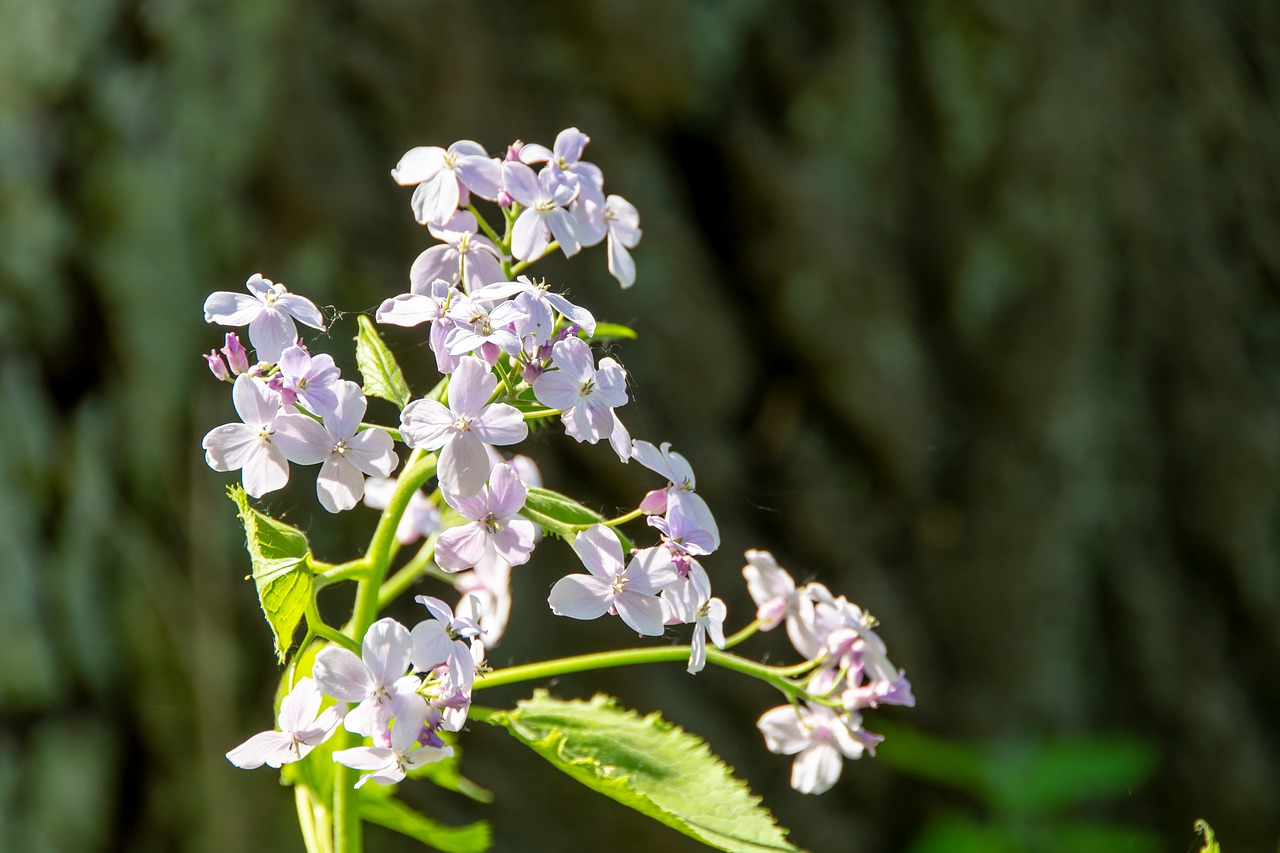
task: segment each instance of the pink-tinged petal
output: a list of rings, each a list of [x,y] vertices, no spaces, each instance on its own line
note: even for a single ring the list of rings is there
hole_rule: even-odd
[[[530,167],[519,162],[507,161],[502,164],[502,186],[514,199],[526,208],[536,207],[541,198],[542,191],[536,174]]]
[[[467,497],[471,497],[479,493],[487,480],[490,466],[485,446],[472,430],[456,434],[444,445],[440,452],[437,471],[439,484],[446,493]]]
[[[596,374],[596,392],[593,396],[593,402],[612,408],[624,406],[628,401],[626,390],[626,383],[627,375],[625,370],[617,361],[610,357],[605,357],[600,360]]]
[[[410,273],[411,286],[415,292],[423,292],[435,279],[443,279],[450,282],[458,281],[461,271],[460,257],[454,247],[447,245],[437,245],[426,250],[417,257],[411,266]]]
[[[581,400],[579,404],[562,412],[562,422],[568,435],[578,441],[594,444],[599,440],[600,436],[588,405]],[[611,426],[611,420],[607,420],[607,412],[605,424]]]
[[[454,611],[441,599],[425,595],[415,596],[415,602],[423,606],[434,619],[445,624],[452,624],[455,620]]]
[[[262,438],[255,428],[239,423],[219,426],[207,433],[201,443],[206,452],[206,462],[213,470],[222,472],[239,470],[246,465],[262,444]]]
[[[469,190],[482,198],[491,201],[496,200],[502,183],[502,170],[500,161],[482,155],[467,155],[459,159],[456,169],[457,177]]]
[[[532,522],[522,518],[508,519],[502,529],[492,535],[491,540],[498,557],[513,566],[527,562],[534,547],[536,528]]]
[[[293,345],[297,338],[296,327],[292,318],[284,311],[266,307],[249,325],[248,330],[249,338],[259,360],[271,363],[277,362],[285,349]]]
[[[298,464],[306,465],[317,464],[327,459],[332,452],[335,440],[321,424],[302,414],[285,414],[277,417],[274,424],[275,432],[271,439],[288,460]]]
[[[363,474],[349,461],[339,454],[332,454],[323,464],[317,480],[317,496],[323,508],[331,513],[342,512],[354,508],[363,494],[364,480]]]
[[[297,732],[314,725],[323,699],[322,692],[313,678],[303,677],[282,700],[278,721],[279,728],[285,732]]]
[[[590,347],[587,343],[576,337],[572,337],[556,343],[552,349],[553,363],[557,369],[583,383],[595,379],[596,371]]]
[[[399,459],[394,450],[394,441],[383,429],[371,428],[359,432],[347,442],[348,446],[346,457],[349,461],[365,474],[374,477],[388,477],[399,464]]]
[[[278,308],[303,324],[319,330],[325,330],[323,317],[317,307],[309,300],[299,295],[291,293],[284,293],[276,297],[276,304]]]
[[[526,143],[521,148],[519,154],[520,161],[527,164],[545,162],[549,160],[554,156],[552,151],[545,146],[537,143]]]
[[[557,311],[572,322],[577,325],[588,335],[594,334],[596,322],[590,311],[572,303],[559,293],[547,292],[543,298]]]
[[[436,620],[425,620],[416,624],[411,633],[413,642],[412,664],[415,671],[426,672],[444,664],[453,652],[453,642],[449,636],[444,622]]]
[[[584,248],[594,246],[606,238],[608,231],[602,200],[592,197],[599,192],[582,192],[569,210],[574,220],[575,228],[581,244]],[[583,184],[584,191],[587,185]]]
[[[554,585],[548,599],[553,614],[581,620],[593,620],[607,613],[613,602],[608,584],[590,576],[575,574],[562,578]]]
[[[665,614],[660,600],[654,596],[641,593],[629,588],[615,598],[614,605],[620,618],[629,626],[640,634],[647,636],[661,636],[665,629]]]
[[[791,786],[800,793],[811,794],[820,794],[830,789],[840,778],[843,764],[843,759],[838,749],[830,742],[822,741],[813,744],[799,755],[794,762],[791,777]]]
[[[335,646],[329,646],[318,652],[313,668],[313,677],[324,694],[336,699],[347,702],[361,702],[376,685],[367,666],[349,650]]]
[[[606,583],[612,583],[615,577],[623,571],[623,551],[619,540],[615,532],[606,526],[597,524],[577,534],[572,544],[573,549],[590,573]]]
[[[503,464],[494,466],[491,471],[488,483],[489,489],[489,511],[501,520],[515,515],[524,506],[527,495],[527,490],[513,467]]]
[[[255,769],[265,764],[277,769],[283,764],[295,761],[299,757],[293,748],[293,739],[290,734],[273,731],[257,734],[227,753],[226,757],[232,764],[242,769]]]
[[[440,568],[449,572],[455,572],[472,567],[482,559],[489,546],[489,538],[483,525],[477,521],[460,526],[449,528],[441,533],[437,542],[435,558]]]
[[[496,250],[487,248],[482,251],[472,251],[463,256],[465,267],[464,274],[467,287],[473,290],[477,289],[489,283],[500,281],[504,277],[500,262],[496,255]],[[476,243],[488,247],[492,245],[477,238]]]
[[[392,179],[402,186],[417,185],[434,177],[443,167],[445,151],[438,147],[416,147],[406,152],[391,173]]]
[[[702,531],[705,535],[703,544],[709,554],[720,548],[720,536],[717,524],[705,500],[694,492],[676,489],[672,491],[668,499],[669,513],[674,506],[674,511],[684,515],[690,528]]]
[[[473,496],[463,496],[456,493],[445,491],[443,496],[447,504],[451,507],[460,515],[472,521],[477,521],[484,518],[489,512],[489,505],[487,496],[483,491]]]
[[[375,313],[375,319],[379,323],[409,327],[436,320],[440,314],[438,302],[427,296],[410,293],[397,296],[383,301]]]
[[[544,405],[550,408],[568,411],[576,406],[580,401],[579,392],[583,383],[567,371],[554,370],[542,374],[535,379],[533,388],[536,399]]]
[[[397,759],[394,751],[388,748],[364,747],[357,747],[333,752],[333,760],[353,769],[374,771],[385,770],[389,773],[393,772],[397,764]]]
[[[533,208],[526,208],[517,217],[512,233],[512,255],[519,260],[533,261],[542,257],[550,242],[550,232],[543,215]]]
[[[647,595],[652,595],[675,582],[679,575],[668,550],[659,546],[641,550],[636,552],[626,570],[625,574],[629,582],[627,588]]]
[[[280,450],[272,445],[261,445],[257,452],[250,456],[242,470],[242,485],[249,496],[256,498],[284,487],[287,483],[289,470],[287,462]]]
[[[628,250],[619,239],[615,239],[611,232],[607,241],[608,267],[609,272],[619,283],[623,289],[630,288],[634,283],[636,274],[635,263]]]
[[[332,412],[324,416],[324,424],[335,438],[348,441],[355,436],[367,408],[367,400],[358,384],[350,381],[339,381],[333,388],[338,403]]]
[[[272,424],[280,405],[280,398],[277,393],[247,374],[240,374],[233,385],[233,403],[238,415],[246,425],[256,428]]]
[[[377,683],[387,685],[404,675],[408,668],[412,651],[412,641],[409,631],[393,619],[383,618],[372,624],[365,635],[362,645],[362,660]]]
[[[453,425],[456,418],[450,410],[438,401],[429,399],[411,401],[401,413],[401,433],[409,447],[431,450],[439,450],[456,434]]]
[[[472,432],[485,444],[505,446],[522,442],[528,436],[528,427],[519,411],[506,403],[495,403],[486,407],[472,423]]]
[[[564,208],[555,208],[543,214],[547,224],[565,256],[570,258],[581,250],[581,240],[578,234],[575,218]]]
[[[487,404],[490,397],[497,388],[497,380],[488,364],[477,358],[463,358],[450,379],[448,394],[450,408],[455,414],[474,416]]]
[[[263,301],[250,295],[221,291],[211,294],[205,301],[203,310],[206,322],[232,326],[248,326],[265,308]]]
[[[778,754],[796,754],[808,747],[811,740],[809,729],[803,725],[797,707],[786,705],[773,708],[766,712],[758,719],[757,726],[763,736],[769,751]]]
[[[589,141],[589,137],[574,126],[561,131],[557,136],[553,146],[553,150],[556,160],[571,164],[577,163],[580,159],[585,146]]]

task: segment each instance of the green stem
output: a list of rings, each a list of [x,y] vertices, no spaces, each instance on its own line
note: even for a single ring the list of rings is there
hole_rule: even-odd
[[[323,622],[319,614],[314,596],[312,596],[306,605],[305,617],[309,633],[327,640],[330,642],[348,649],[357,655],[361,654],[361,647],[358,642]]]
[[[477,675],[473,689],[477,690],[536,680],[544,680],[572,673],[625,666],[688,660],[690,646],[663,646],[665,647],[627,649],[576,656],[505,668]],[[707,651],[707,661],[718,666],[757,678],[770,684],[789,696],[805,694],[803,689],[788,680],[792,675],[802,674],[814,665],[809,661],[793,667],[781,668],[764,665],[710,647]]]
[[[545,418],[556,417],[562,415],[562,410],[554,409],[542,409],[523,413],[523,418],[527,421]]]
[[[340,564],[329,566],[315,575],[314,582],[317,589],[321,588],[340,581],[349,580],[358,580],[368,572],[369,565],[366,557]]]
[[[414,557],[381,586],[378,598],[378,607],[380,612],[413,585],[418,578],[424,575],[431,575],[452,584],[453,576],[435,567],[433,560],[438,534],[432,534]]]
[[[752,622],[736,633],[726,639],[725,650],[735,647],[759,631],[762,622],[758,619]]]

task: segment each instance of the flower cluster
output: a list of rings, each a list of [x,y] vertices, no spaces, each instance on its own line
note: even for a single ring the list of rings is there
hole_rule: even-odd
[[[233,332],[205,357],[214,376],[230,384],[238,422],[215,427],[202,440],[207,462],[216,471],[240,471],[245,492],[256,499],[287,485],[292,465],[321,465],[315,488],[320,505],[333,514],[363,505],[384,514],[385,547],[372,556],[333,568],[331,580],[357,580],[379,608],[360,610],[345,635],[308,615],[309,639],[327,642],[282,701],[276,730],[256,735],[226,755],[239,768],[296,762],[343,727],[363,744],[333,751],[334,762],[365,772],[355,784],[399,782],[414,768],[454,756],[445,735],[460,732],[468,717],[473,689],[483,686],[486,650],[497,644],[511,615],[511,570],[528,562],[546,527],[569,543],[585,570],[558,578],[546,599],[553,614],[583,621],[614,615],[635,634],[657,638],[675,627],[689,637],[687,671],[732,660],[739,671],[758,674],[783,691],[790,703],[766,712],[757,723],[771,751],[796,755],[791,784],[803,793],[821,793],[837,781],[843,760],[873,750],[881,738],[861,727],[864,708],[914,702],[905,675],[890,664],[871,616],[816,582],[798,588],[767,552],[747,551],[746,583],[759,609],[755,622],[726,639],[726,605],[714,593],[702,562],[720,549],[721,533],[688,461],[668,444],[633,439],[618,413],[629,401],[627,372],[618,361],[595,350],[597,322],[592,313],[523,271],[557,249],[569,256],[605,241],[609,270],[625,289],[635,281],[631,251],[640,238],[636,209],[619,196],[605,195],[602,170],[582,158],[588,138],[573,127],[559,133],[552,147],[516,142],[499,159],[471,140],[407,151],[391,174],[399,184],[413,187],[411,211],[436,242],[417,257],[409,271],[409,291],[383,300],[374,314],[379,324],[421,329],[442,380],[416,399],[401,394],[398,425],[364,424],[368,399],[358,383],[345,380],[331,355],[311,352],[295,324],[324,330],[324,317],[314,303],[256,274],[247,281],[248,293],[214,292],[203,306],[207,322],[247,328],[255,362]],[[532,459],[508,453],[527,439],[531,422],[556,419],[577,443],[607,443],[622,464],[634,460],[657,478],[629,512],[610,520],[546,489]],[[430,573],[460,596],[454,608],[432,595],[415,597],[430,615],[409,629],[392,618],[376,618],[387,588],[380,588],[396,549],[424,542],[389,584],[397,595]],[[783,625],[805,664],[785,670],[748,662],[724,651],[756,631]],[[545,514],[548,495],[576,506],[573,522]],[[476,198],[495,203],[505,226],[500,234],[475,206]],[[649,541],[636,543],[620,529],[633,520]],[[435,489],[416,490],[434,475]]]

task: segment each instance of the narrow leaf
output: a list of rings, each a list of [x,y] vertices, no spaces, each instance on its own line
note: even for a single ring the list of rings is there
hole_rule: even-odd
[[[357,366],[364,380],[363,390],[365,394],[387,399],[401,409],[409,402],[411,395],[402,373],[394,357],[383,341],[370,318],[365,315],[358,315],[359,330],[355,339]]]
[[[542,526],[549,532],[571,543],[578,532],[606,520],[603,515],[558,492],[536,487],[529,487],[525,505],[521,512],[524,517]],[[622,532],[613,528],[622,543],[624,552],[629,552],[635,544]]]
[[[488,822],[481,821],[459,827],[448,826],[426,817],[400,801],[390,797],[377,797],[359,796],[356,801],[359,814],[362,820],[379,825],[412,838],[445,853],[482,853],[490,848],[491,842],[491,831]]]
[[[517,710],[492,715],[488,721],[504,726],[515,738],[584,785],[712,847],[735,853],[797,850],[758,799],[700,739],[665,721],[655,713],[641,718],[636,712],[617,707],[612,697],[597,695],[591,702],[554,700],[544,691],[537,691],[533,698],[520,702]]]
[[[306,536],[298,530],[252,508],[242,487],[235,485],[228,488],[228,495],[237,505],[246,536],[246,546],[252,563],[252,576],[256,586],[261,607],[273,633],[276,654],[280,663],[284,662],[297,627],[313,594],[313,577],[305,562],[309,552]]]

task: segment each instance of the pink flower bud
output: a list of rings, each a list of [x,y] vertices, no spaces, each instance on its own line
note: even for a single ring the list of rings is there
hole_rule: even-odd
[[[221,381],[227,381],[231,378],[226,364],[216,350],[211,350],[210,353],[203,356],[208,363],[210,370],[215,377]]]
[[[231,371],[234,375],[239,375],[248,371],[249,365],[246,351],[240,342],[237,335],[233,333],[227,333],[225,340],[225,345],[222,351],[226,356]]]
[[[513,198],[505,188],[499,190],[497,197],[497,202],[500,207],[505,208],[511,207],[514,202]]]
[[[642,512],[647,515],[661,515],[665,514],[667,507],[667,489],[664,488],[651,491],[644,497],[639,506]]]
[[[508,147],[505,157],[505,161],[519,162],[520,158],[520,151],[524,146],[524,144],[521,140],[517,140]]]

